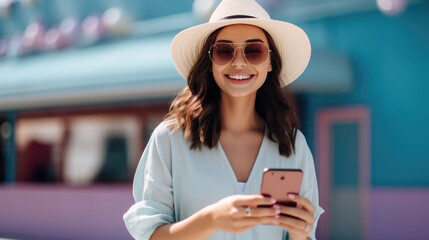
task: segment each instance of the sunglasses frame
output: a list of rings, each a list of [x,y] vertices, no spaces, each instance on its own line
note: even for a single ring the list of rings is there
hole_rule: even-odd
[[[239,43],[227,42],[219,42],[215,43],[211,46],[209,52],[208,50],[209,57],[212,62],[213,63],[217,65],[226,65],[230,63],[234,59],[238,48],[242,48],[243,52],[244,59],[245,59],[247,63],[254,65],[260,65],[264,63],[268,58],[272,50],[264,43],[262,42],[243,42]],[[267,57],[262,62],[258,64],[254,64],[249,61],[246,57],[244,50],[248,44],[262,44],[268,51]],[[234,50],[232,57],[227,63],[223,64],[219,64],[214,61],[213,60],[211,55],[213,47],[218,44],[227,44],[231,46]],[[237,47],[234,45],[242,45],[244,46]]]

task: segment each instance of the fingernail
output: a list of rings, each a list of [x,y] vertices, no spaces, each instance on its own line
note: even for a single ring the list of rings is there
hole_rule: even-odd
[[[275,203],[277,201],[275,199],[271,198],[270,201],[270,203]]]
[[[292,199],[296,197],[296,195],[294,194],[290,193],[288,194],[289,198],[293,198]]]

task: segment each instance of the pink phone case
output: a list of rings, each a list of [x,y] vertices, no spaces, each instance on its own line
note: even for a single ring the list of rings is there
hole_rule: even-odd
[[[264,169],[262,182],[261,187],[261,195],[273,198],[277,200],[277,203],[289,206],[296,206],[296,203],[290,200],[288,196],[289,193],[293,193],[299,195],[302,180],[303,172],[299,169],[268,169]]]

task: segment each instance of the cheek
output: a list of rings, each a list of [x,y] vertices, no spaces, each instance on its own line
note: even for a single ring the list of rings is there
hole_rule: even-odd
[[[212,67],[212,73],[214,78],[217,83],[218,83],[223,75],[222,73],[222,69],[220,67],[213,64]]]
[[[217,74],[221,72],[222,70],[223,69],[219,66],[212,63],[212,67],[211,67],[213,74]]]
[[[271,70],[271,65],[263,65],[265,66],[261,66],[258,68],[258,72],[260,76],[260,77],[265,79],[267,76],[269,71],[270,73],[272,69]]]

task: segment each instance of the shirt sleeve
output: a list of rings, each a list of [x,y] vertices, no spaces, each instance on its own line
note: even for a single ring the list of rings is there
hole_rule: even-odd
[[[319,206],[319,197],[317,181],[314,163],[313,157],[305,139],[304,135],[298,130],[296,141],[296,154],[299,165],[299,168],[303,170],[303,180],[300,192],[300,195],[306,198],[311,201],[316,210],[314,215],[315,221],[313,225],[313,229],[309,236],[310,238],[314,240],[316,239],[315,235],[317,224],[321,214],[324,212],[324,209]]]
[[[126,227],[132,236],[136,239],[149,239],[157,228],[162,225],[175,222],[174,212],[171,167],[171,155],[170,140],[169,136],[170,132],[166,127],[161,127],[162,123],[154,131],[143,153],[135,173],[133,185],[133,194],[136,202],[123,216]]]

